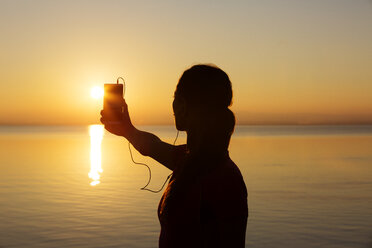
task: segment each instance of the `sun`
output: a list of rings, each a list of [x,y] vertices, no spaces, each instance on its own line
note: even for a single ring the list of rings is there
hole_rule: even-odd
[[[103,88],[98,86],[95,86],[91,88],[91,97],[95,99],[102,99],[104,94],[104,92]]]

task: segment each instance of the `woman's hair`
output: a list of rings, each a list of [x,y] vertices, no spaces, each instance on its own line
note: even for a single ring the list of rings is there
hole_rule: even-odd
[[[191,68],[185,71],[179,80],[175,94],[181,96],[186,100],[187,104],[198,107],[206,107],[211,109],[218,108],[226,108],[230,106],[232,102],[232,87],[228,75],[222,70],[216,66],[200,64],[192,66]]]
[[[200,123],[211,132],[226,140],[228,144],[235,125],[235,117],[233,113],[229,108],[232,103],[232,95],[233,97],[231,82],[228,76],[224,71],[217,67],[212,65],[199,64],[193,66],[189,69],[185,71],[179,80],[175,93],[175,97],[181,97],[185,100],[186,104],[192,111],[196,112]]]

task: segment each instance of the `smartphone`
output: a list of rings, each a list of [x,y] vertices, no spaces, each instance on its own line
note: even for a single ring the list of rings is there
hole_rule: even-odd
[[[116,123],[120,123],[122,117],[122,113],[123,109],[121,102],[122,102],[123,94],[123,84],[117,84],[119,83],[115,84],[104,84],[104,94],[103,105],[103,109],[105,113],[105,117],[109,123],[115,124]]]

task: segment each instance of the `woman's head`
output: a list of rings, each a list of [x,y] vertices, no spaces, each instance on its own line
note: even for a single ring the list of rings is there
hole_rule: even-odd
[[[232,87],[228,75],[222,70],[215,66],[201,64],[193,66],[184,72],[179,81],[176,88],[173,106],[176,122],[177,130],[188,131],[192,128],[199,127],[203,127],[212,132],[219,134],[225,134],[230,136],[233,131],[235,123],[235,118],[229,107],[232,103]]]

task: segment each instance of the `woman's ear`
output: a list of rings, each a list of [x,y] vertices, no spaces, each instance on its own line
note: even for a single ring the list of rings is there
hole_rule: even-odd
[[[187,119],[188,121],[187,115],[188,111],[186,102],[184,98],[180,96],[178,96],[174,99],[173,104],[173,109],[175,117],[176,127],[178,130],[182,131],[186,131],[187,127]]]
[[[180,97],[179,111],[181,115],[186,116],[187,110],[187,105],[185,99],[182,97]]]

